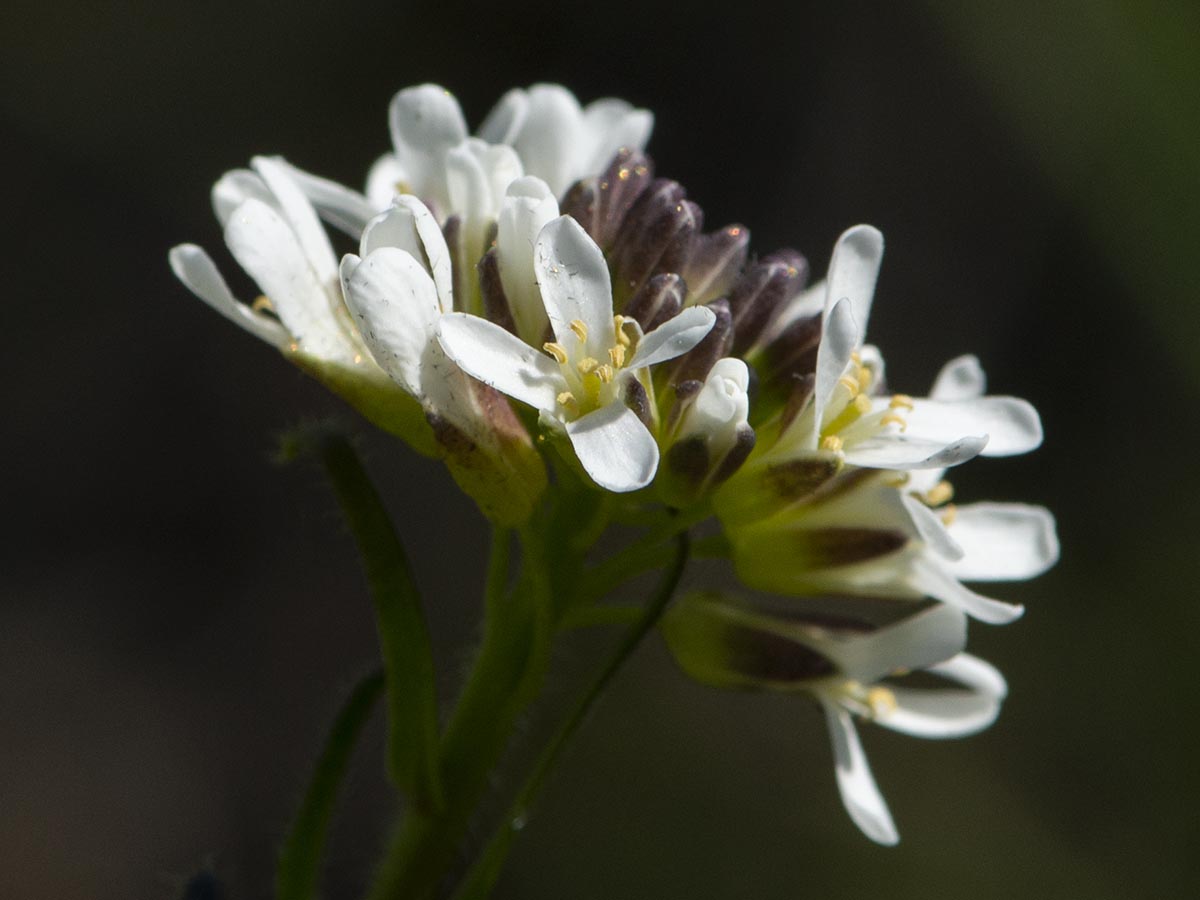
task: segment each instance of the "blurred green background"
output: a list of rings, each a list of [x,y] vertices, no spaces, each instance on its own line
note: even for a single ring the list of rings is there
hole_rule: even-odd
[[[0,14],[0,152],[4,157],[3,540],[0,544],[0,869],[5,897],[174,898],[190,873],[210,865],[232,898],[268,897],[275,850],[338,701],[375,658],[370,609],[351,544],[317,471],[269,464],[276,433],[300,420],[341,410],[321,389],[193,299],[168,273],[165,251],[184,239],[206,244],[232,275],[206,193],[218,174],[266,151],[352,184],[387,145],[386,102],[398,87],[433,79],[453,89],[475,124],[507,86],[561,80],[584,99],[622,95],[658,114],[650,149],[662,174],[681,180],[714,224],[744,221],[759,253],[795,245],[822,271],[836,234],[860,220],[880,226],[889,241],[870,334],[887,354],[892,385],[919,394],[947,357],[977,352],[996,392],[1029,397],[1044,415],[1047,445],[1031,457],[976,462],[957,473],[958,497],[1044,502],[1059,518],[1064,560],[1046,577],[999,593],[1029,607],[1016,626],[973,629],[972,647],[1007,673],[1012,693],[998,726],[969,741],[933,744],[864,728],[867,750],[903,836],[898,849],[878,849],[860,836],[839,807],[821,718],[804,699],[720,694],[686,682],[652,639],[579,735],[517,848],[497,895],[506,898],[824,898],[1191,897],[1200,878],[1196,800],[1197,525],[1200,347],[1200,7],[1191,2],[935,2],[695,6],[345,2],[341,4],[7,2]],[[472,640],[486,531],[440,468],[370,433],[365,445],[427,590],[445,694],[451,696]],[[332,842],[325,896],[356,897],[391,819],[377,724],[357,757]],[[570,696],[604,640],[565,647],[548,703]]]

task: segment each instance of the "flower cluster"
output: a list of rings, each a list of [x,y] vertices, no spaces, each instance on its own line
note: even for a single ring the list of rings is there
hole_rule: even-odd
[[[653,124],[650,113],[613,98],[582,106],[562,86],[542,85],[508,92],[471,137],[455,98],[438,86],[424,85],[397,93],[389,110],[393,150],[374,163],[363,194],[263,156],[217,181],[212,198],[230,252],[263,293],[249,304],[234,297],[208,254],[190,243],[171,250],[172,269],[192,292],[338,392],[372,421],[427,455],[439,456],[488,517],[506,526],[526,523],[550,492],[580,485],[615,495],[625,509],[667,507],[693,523],[713,515],[738,578],[750,589],[777,595],[775,603],[704,593],[686,597],[667,612],[661,631],[684,672],[718,687],[807,693],[823,708],[832,741],[841,796],[853,820],[876,842],[894,843],[897,832],[870,773],[853,723],[856,718],[922,737],[962,736],[991,724],[1005,695],[1005,681],[991,665],[964,653],[968,617],[999,624],[1017,619],[1022,608],[980,594],[962,583],[1029,579],[1053,565],[1058,553],[1053,518],[1041,507],[1007,503],[954,505],[946,471],[977,456],[1007,456],[1032,451],[1043,439],[1038,415],[1025,400],[986,394],[982,368],[972,356],[949,361],[925,398],[892,392],[881,354],[864,339],[883,252],[881,233],[863,224],[838,238],[823,281],[810,285],[808,260],[791,249],[751,258],[748,229],[737,224],[706,232],[703,213],[677,182],[657,177],[644,149]],[[325,224],[351,234],[359,250],[336,259]],[[849,614],[854,598],[868,598],[888,613],[874,622]],[[947,682],[940,688],[906,686],[903,677],[918,671]],[[806,598],[845,604],[840,612],[815,613]]]

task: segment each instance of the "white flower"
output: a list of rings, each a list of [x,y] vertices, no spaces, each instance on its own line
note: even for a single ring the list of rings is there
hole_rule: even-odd
[[[643,487],[653,479],[660,454],[654,436],[628,402],[632,402],[647,419],[653,415],[641,374],[645,368],[688,352],[707,334],[715,319],[710,310],[691,307],[644,336],[635,322],[613,315],[610,275],[602,252],[574,220],[563,215],[544,225],[534,248],[534,266],[541,297],[555,340],[538,348],[484,318],[457,313],[444,315],[438,322],[438,335],[447,354],[473,377],[541,411],[543,423],[564,430],[585,470],[600,487],[621,492]]]
[[[1028,452],[1041,444],[1042,430],[1038,414],[1028,402],[1014,397],[959,394],[917,399],[901,394],[879,396],[884,364],[878,350],[863,343],[883,250],[882,234],[870,226],[860,225],[845,231],[834,248],[827,279],[799,296],[777,321],[772,333],[777,337],[789,323],[820,312],[822,332],[811,395],[794,420],[783,425],[781,435],[768,452],[771,459],[823,451],[836,454],[847,464],[872,468],[908,470],[952,466],[976,456],[1007,456]]]
[[[909,735],[927,738],[952,738],[976,733],[994,722],[1007,691],[1003,676],[990,664],[961,652],[966,642],[965,618],[953,607],[936,606],[879,629],[846,620],[773,615],[736,599],[701,593],[685,597],[665,615],[661,629],[676,660],[691,677],[716,687],[810,693],[823,707],[832,745],[839,793],[850,817],[868,837],[881,844],[896,844],[899,835],[869,767],[852,718],[859,717]],[[917,670],[954,684],[942,689],[903,685],[902,676]]]
[[[213,188],[212,199],[230,252],[263,293],[250,305],[236,299],[209,255],[195,244],[182,244],[171,249],[168,259],[175,274],[191,291],[223,315],[276,348],[339,393],[380,426],[411,442],[421,452],[433,453],[432,439],[420,410],[389,379],[369,354],[343,303],[336,257],[313,207],[294,178],[294,169],[279,159],[259,157],[252,160],[252,170],[235,170],[222,177]]]
[[[461,486],[474,497],[492,518],[509,524],[525,520],[545,485],[545,470],[525,430],[504,400],[471,379],[446,356],[435,336],[437,322],[454,308],[453,278],[449,249],[433,214],[415,197],[401,194],[390,209],[371,220],[363,231],[359,255],[347,254],[340,265],[345,296],[367,346],[381,367],[410,395],[420,402],[441,444],[448,465]]]
[[[981,595],[963,585],[961,581],[1016,581],[1034,577],[1049,569],[1058,559],[1059,549],[1053,516],[1044,508],[1021,504],[984,503],[934,510],[887,474],[855,469],[830,480],[810,499],[760,519],[725,524],[738,574],[746,584],[759,589],[794,595],[832,594],[891,598],[913,601],[931,597],[958,608],[981,621],[1000,624],[1016,620],[1024,608]]]

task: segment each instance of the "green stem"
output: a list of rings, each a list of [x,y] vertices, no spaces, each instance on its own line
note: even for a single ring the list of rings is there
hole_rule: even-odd
[[[633,627],[629,629],[614,653],[602,668],[570,714],[547,744],[512,803],[503,821],[465,877],[454,895],[454,900],[480,900],[488,896],[499,875],[512,844],[527,820],[531,807],[570,739],[582,724],[611,681],[651,629],[656,625],[674,593],[681,577],[688,557],[689,545],[687,531],[682,531],[676,537],[676,554],[656,594]]]
[[[383,673],[375,672],[359,682],[336,718],[303,800],[281,851],[276,874],[276,900],[311,900],[315,896],[327,830],[338,791],[350,757],[358,738],[383,687]]]
[[[522,532],[522,575],[515,590],[506,597],[509,533],[496,531],[489,571],[484,632],[478,656],[440,744],[441,769],[445,791],[445,805],[434,815],[413,808],[397,830],[368,896],[374,900],[425,900],[432,897],[455,860],[475,810],[489,786],[489,777],[507,745],[517,718],[540,690],[549,661],[550,629],[546,619],[545,563],[537,534]]]

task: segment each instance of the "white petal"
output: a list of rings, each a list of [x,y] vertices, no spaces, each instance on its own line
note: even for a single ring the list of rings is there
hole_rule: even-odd
[[[827,277],[826,310],[845,297],[851,302],[854,321],[859,331],[858,337],[860,344],[865,338],[866,330],[884,247],[882,234],[871,225],[859,225],[845,231],[839,238],[833,252]]]
[[[1015,455],[1031,451],[1041,444],[1043,435],[1039,415],[1028,402],[1018,398],[1002,396],[989,396],[957,401],[915,399],[913,409],[908,415],[908,433],[916,437],[948,443],[965,435],[987,435],[989,440],[981,455],[992,457]],[[875,404],[880,407],[888,405],[884,397]]]
[[[818,350],[816,369],[816,380],[813,397],[814,413],[810,443],[816,445],[826,405],[851,359],[852,354],[860,342],[858,329],[855,322],[850,301],[843,297],[828,311],[823,324],[823,333]]]
[[[979,455],[987,443],[987,436],[965,437],[948,444],[942,441],[920,438],[907,434],[893,434],[876,437],[857,442],[845,448],[844,455],[847,463],[867,468],[894,469],[906,470],[915,469],[941,469],[960,464]]]
[[[653,480],[659,460],[658,446],[650,432],[634,412],[618,401],[607,405],[567,424],[566,430],[581,464],[591,478],[601,487],[614,492],[628,492],[645,486]]]
[[[890,813],[872,775],[857,733],[849,714],[832,701],[821,697],[834,755],[836,779],[843,804],[851,818],[866,836],[877,843],[890,846],[898,843],[899,837]]]
[[[936,378],[929,398],[944,401],[952,401],[972,399],[984,395],[986,388],[986,376],[977,358],[972,355],[965,355],[951,360],[944,365]]]
[[[578,341],[570,327],[571,321],[580,320],[587,327],[589,354],[599,359],[605,358],[613,335],[613,312],[610,274],[601,250],[574,219],[568,216],[559,216],[544,227],[535,245],[535,270],[544,305],[557,341],[565,347],[573,348]]]
[[[967,654],[959,654],[943,664],[929,668],[930,672],[959,682],[970,690],[919,689],[900,686],[890,687],[897,703],[893,710],[877,715],[876,721],[887,728],[914,736],[933,739],[961,737],[976,733],[990,726],[998,716],[1007,688],[1002,675],[989,663]]]
[[[440,308],[444,311],[453,310],[453,292],[452,261],[443,233],[429,209],[414,195],[402,195],[395,198],[394,205],[371,221],[363,231],[360,253],[364,257],[376,249],[389,246],[404,250],[427,264],[437,290]]]
[[[539,409],[555,410],[558,394],[568,389],[558,363],[541,351],[535,349],[499,326],[484,319],[462,313],[448,313],[439,318],[437,333],[440,342],[447,355],[470,375],[506,394]]]
[[[929,559],[919,559],[914,565],[912,584],[914,588],[936,599],[959,608],[975,619],[991,624],[1007,624],[1021,617],[1024,612],[1023,606],[1011,604],[983,596],[965,587],[939,563]]]
[[[193,293],[223,315],[263,340],[280,348],[286,346],[292,338],[277,321],[257,314],[234,297],[213,261],[203,249],[193,244],[185,244],[173,247],[169,254],[169,263],[176,276]]]
[[[557,196],[561,196],[575,178],[581,133],[582,113],[575,97],[561,85],[534,85],[528,92],[529,106],[525,120],[513,144],[520,155],[526,172],[542,178]]]
[[[1036,577],[1054,565],[1060,554],[1053,515],[1043,507],[1020,504],[977,503],[957,507],[956,516],[949,530],[950,534],[964,550],[963,558],[950,564],[950,570],[957,578],[970,581],[1019,580]]]
[[[470,233],[467,239],[478,243],[479,235],[491,217],[492,211],[491,183],[476,153],[464,144],[448,150],[445,156],[445,169],[449,209],[461,216],[464,226]]]
[[[512,182],[507,189],[497,221],[496,248],[501,282],[520,336],[530,343],[540,342],[548,322],[538,286],[534,265],[534,246],[543,227],[559,215],[558,204],[545,182],[533,176],[526,176]]]
[[[892,624],[868,633],[834,637],[814,642],[814,648],[831,660],[846,677],[868,684],[901,670],[918,670],[948,660],[964,648],[967,638],[966,617],[960,609],[943,604],[938,604]]]
[[[905,508],[912,518],[913,525],[922,541],[934,552],[948,561],[955,561],[963,558],[964,550],[955,540],[956,535],[951,534],[938,514],[906,490],[900,494]]]
[[[586,140],[585,144],[586,152],[578,160],[578,170],[572,174],[575,179],[604,171],[619,149],[624,148],[639,151],[645,147],[653,127],[653,115],[647,110],[634,108],[625,101],[613,98],[605,98],[593,102],[583,109],[582,124]]]
[[[479,137],[491,144],[512,144],[523,126],[528,113],[529,101],[525,91],[514,87],[501,98],[485,118],[477,133]]]
[[[685,309],[675,316],[641,338],[627,368],[634,369],[654,365],[687,353],[703,340],[715,323],[715,314],[705,306],[693,306]]]
[[[226,242],[232,254],[257,283],[288,331],[306,352],[323,359],[347,362],[353,353],[334,314],[327,286],[318,280],[292,229],[275,210],[258,200],[250,199],[243,203],[230,219],[225,231]]]
[[[331,246],[328,236],[322,226],[314,208],[290,174],[287,166],[279,161],[266,157],[257,157],[252,160],[252,165],[274,196],[281,214],[294,232],[309,263],[322,283],[334,282],[338,275],[338,263]]]
[[[439,311],[435,287],[428,273],[410,254],[392,247],[382,247],[360,260],[349,254],[342,263],[347,304],[364,340],[378,364],[399,384],[414,397],[421,397],[421,366]]]
[[[211,199],[214,212],[224,228],[237,208],[248,199],[256,199],[278,210],[277,201],[261,177],[249,169],[238,169],[227,172],[215,183],[211,192]]]
[[[437,85],[425,84],[400,91],[393,99],[389,111],[390,126],[397,159],[408,177],[411,192],[440,204],[445,202],[444,169],[446,152],[466,140],[467,129],[458,103],[449,92]]]
[[[409,178],[403,167],[392,152],[381,156],[372,166],[367,177],[366,194],[369,203],[375,211],[382,211],[389,207],[397,194],[411,189],[408,185]]]
[[[366,196],[337,182],[311,174],[277,158],[313,205],[322,219],[354,238],[358,238],[366,224],[378,212]]]

